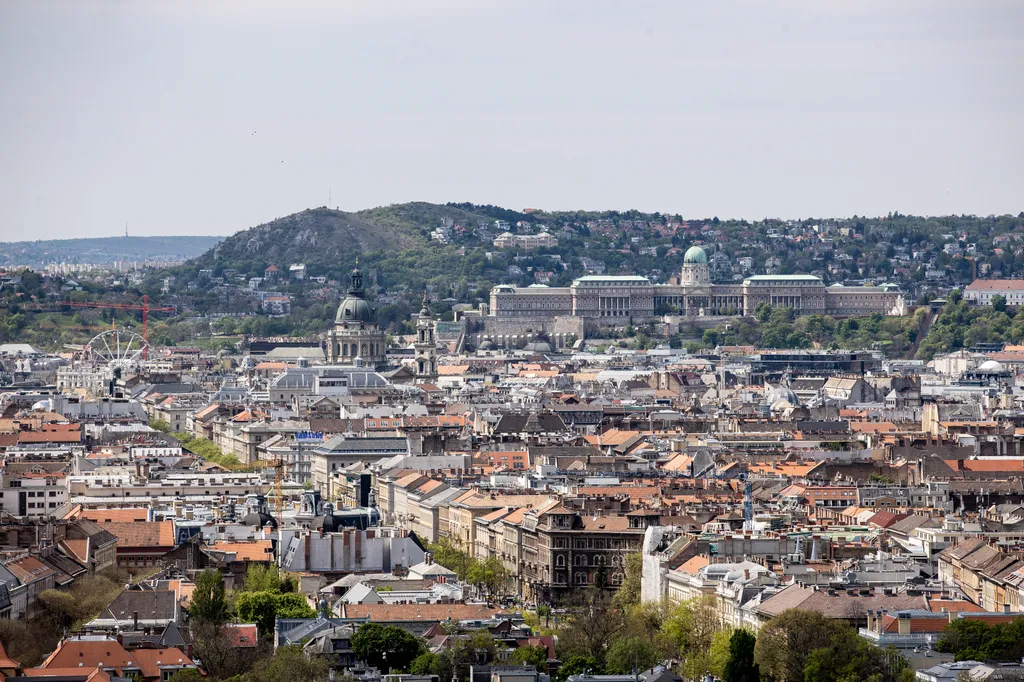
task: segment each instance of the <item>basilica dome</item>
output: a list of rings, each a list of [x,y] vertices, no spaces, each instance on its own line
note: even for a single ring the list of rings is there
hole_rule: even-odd
[[[343,299],[338,307],[335,322],[340,323],[360,322],[368,324],[372,324],[375,320],[374,312],[372,308],[363,298],[350,295]]]
[[[785,402],[792,406],[796,406],[800,404],[800,400],[794,391],[787,386],[781,384],[772,388],[768,394],[766,402],[774,408],[775,403]]]
[[[373,309],[363,296],[362,272],[356,266],[351,275],[351,285],[347,296],[340,302],[336,315],[335,322],[339,324],[350,323],[356,323],[371,324],[375,323],[375,315]]]
[[[706,253],[700,246],[692,246],[684,253],[684,264],[707,264],[708,261]]]

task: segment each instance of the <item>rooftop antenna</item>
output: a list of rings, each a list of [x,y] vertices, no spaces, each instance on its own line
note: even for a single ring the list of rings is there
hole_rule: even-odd
[[[125,227],[125,236],[126,238],[129,236],[128,231],[128,224],[126,220]]]

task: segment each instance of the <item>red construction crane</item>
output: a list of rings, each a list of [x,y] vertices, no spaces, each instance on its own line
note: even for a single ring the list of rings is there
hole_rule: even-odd
[[[142,318],[143,330],[142,335],[147,344],[143,350],[143,359],[148,359],[148,316],[149,312],[175,312],[175,307],[150,307],[148,295],[144,295],[142,305],[104,302],[85,302],[63,301],[56,305],[63,306],[90,308],[97,308],[121,310],[142,311]]]

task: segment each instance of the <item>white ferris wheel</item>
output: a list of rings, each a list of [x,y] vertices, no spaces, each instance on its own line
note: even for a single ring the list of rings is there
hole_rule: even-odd
[[[126,329],[112,329],[99,334],[89,341],[87,345],[87,357],[95,362],[117,368],[124,368],[136,365],[144,358],[144,352],[147,347],[147,343],[141,335]]]

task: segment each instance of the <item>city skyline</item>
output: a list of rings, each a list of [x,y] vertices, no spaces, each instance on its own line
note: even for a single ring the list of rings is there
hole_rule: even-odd
[[[275,4],[7,4],[0,32],[4,61],[0,90],[14,106],[0,112],[6,163],[0,183],[0,240],[119,235],[127,221],[131,234],[227,234],[312,206],[331,204],[347,211],[414,200],[492,203],[514,208],[639,210],[730,218],[884,215],[890,211],[927,215],[1019,213],[1016,161],[1024,147],[1016,131],[1024,50],[1016,38],[1024,24],[1024,7],[1008,2],[833,3],[826,7],[800,1],[705,7],[656,2],[624,9],[608,4],[452,3],[374,5],[304,2],[283,10]]]

